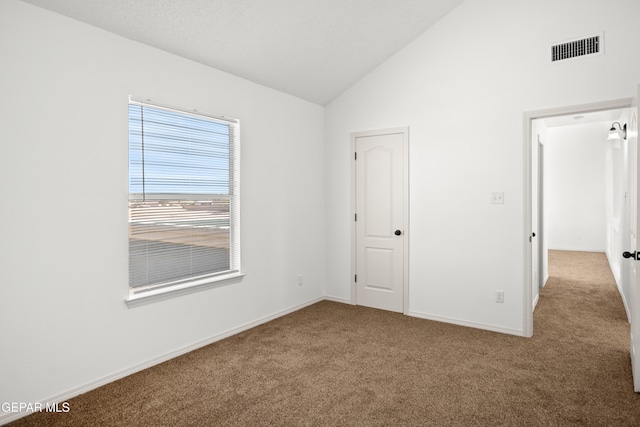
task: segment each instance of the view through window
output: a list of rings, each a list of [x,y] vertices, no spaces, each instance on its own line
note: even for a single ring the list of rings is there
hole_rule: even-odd
[[[131,100],[129,106],[129,277],[132,292],[146,291],[186,283],[239,271],[239,253],[237,233],[237,158],[237,123],[192,112]]]

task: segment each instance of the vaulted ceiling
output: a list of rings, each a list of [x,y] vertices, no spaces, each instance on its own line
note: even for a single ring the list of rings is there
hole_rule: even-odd
[[[465,0],[107,0],[22,0],[128,38],[178,55],[315,103],[325,105],[440,19]]]

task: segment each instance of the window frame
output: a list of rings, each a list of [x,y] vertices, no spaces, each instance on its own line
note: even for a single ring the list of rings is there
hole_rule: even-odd
[[[139,105],[197,117],[227,124],[233,128],[229,157],[229,185],[232,189],[229,194],[230,206],[229,212],[230,230],[229,236],[230,256],[230,269],[219,273],[213,273],[206,276],[181,280],[175,283],[156,284],[137,288],[132,286],[128,278],[128,295],[125,301],[129,308],[194,292],[241,281],[244,274],[241,268],[240,221],[240,127],[239,120],[202,112],[198,110],[178,107],[150,100],[129,96],[127,111],[131,105]],[[132,156],[128,136],[127,140],[128,150],[128,157]],[[130,118],[127,114],[127,128],[130,129]],[[131,164],[128,160],[127,170],[130,174]],[[130,186],[127,193],[130,201]],[[128,214],[132,211],[128,205]],[[126,183],[129,187],[129,178]],[[129,217],[128,224],[132,223]]]

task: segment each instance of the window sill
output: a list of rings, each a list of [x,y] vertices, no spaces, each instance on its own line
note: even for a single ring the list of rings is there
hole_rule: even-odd
[[[242,280],[244,273],[236,272],[201,280],[154,290],[144,291],[136,293],[130,291],[129,296],[125,301],[128,307],[131,308],[192,293],[232,283],[236,283]]]

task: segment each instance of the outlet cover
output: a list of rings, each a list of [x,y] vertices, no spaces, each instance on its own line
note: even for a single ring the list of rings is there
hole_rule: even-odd
[[[504,204],[504,193],[502,192],[493,192],[491,195],[491,203],[494,204]]]

